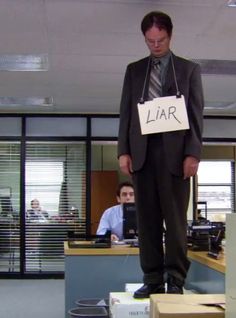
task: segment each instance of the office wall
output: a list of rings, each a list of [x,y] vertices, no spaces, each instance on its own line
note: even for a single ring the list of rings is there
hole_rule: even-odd
[[[105,171],[118,170],[117,149],[117,148],[116,142],[109,144],[108,145],[106,141],[102,142],[99,142],[99,144],[92,144],[92,161],[91,163],[92,171]]]

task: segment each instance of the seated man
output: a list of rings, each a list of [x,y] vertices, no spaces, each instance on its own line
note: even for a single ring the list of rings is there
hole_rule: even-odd
[[[38,199],[34,199],[32,200],[31,201],[31,209],[27,210],[27,218],[34,221],[44,222],[47,221],[48,217],[49,217],[48,213],[44,210],[41,209],[40,204]]]
[[[104,212],[101,218],[97,231],[96,235],[104,235],[108,229],[111,231],[111,240],[114,241],[122,240],[123,238],[123,203],[133,203],[134,201],[134,191],[132,183],[128,182],[124,182],[119,184],[116,194],[117,200],[119,204],[111,207],[104,211]]]

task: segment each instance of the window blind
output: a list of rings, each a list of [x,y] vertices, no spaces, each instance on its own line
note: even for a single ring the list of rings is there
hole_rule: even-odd
[[[86,193],[86,161],[85,144],[82,142],[73,143],[63,142],[27,142],[26,147],[25,192],[26,205],[25,210],[26,223],[25,238],[26,264],[25,268],[26,272],[64,272],[64,241],[66,240],[68,231],[76,231],[81,233],[85,233],[85,225],[86,207],[85,203]]]
[[[16,142],[0,142],[0,272],[19,272],[20,268],[20,260],[19,221],[20,220],[19,215],[19,199],[20,177],[20,144]]]

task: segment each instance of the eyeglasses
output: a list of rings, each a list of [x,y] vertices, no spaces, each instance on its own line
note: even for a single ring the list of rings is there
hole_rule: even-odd
[[[156,40],[145,38],[146,43],[151,46],[160,46],[164,44],[168,38],[168,36],[167,38],[166,36],[158,40]]]

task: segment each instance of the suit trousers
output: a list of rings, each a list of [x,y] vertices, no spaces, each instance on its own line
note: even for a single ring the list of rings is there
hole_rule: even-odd
[[[176,176],[172,174],[168,168],[163,145],[162,134],[154,134],[148,136],[148,144],[145,163],[142,169],[133,173],[133,180],[135,192],[135,198],[137,209],[141,268],[144,274],[143,280],[145,284],[153,283],[160,284],[164,282],[166,274],[175,278],[179,284],[184,285],[184,283],[190,263],[187,257],[187,211],[189,199],[190,187],[190,179],[184,180],[182,176]],[[165,237],[165,243],[163,248],[163,236]],[[163,235],[164,230],[163,224],[165,227],[165,235]]]

